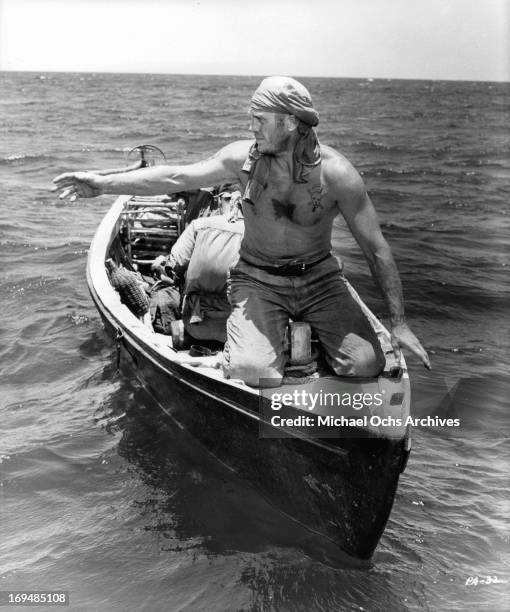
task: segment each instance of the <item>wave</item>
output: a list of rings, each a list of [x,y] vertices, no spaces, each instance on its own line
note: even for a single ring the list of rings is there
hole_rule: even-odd
[[[107,146],[103,146],[97,145],[99,146],[89,146],[83,147],[78,150],[81,152],[89,152],[110,153],[128,153],[133,147],[129,146],[123,147]]]
[[[0,165],[14,164],[20,162],[30,162],[56,159],[55,156],[47,153],[14,153],[0,158]]]
[[[363,149],[365,151],[390,151],[401,152],[406,151],[408,147],[401,145],[391,145],[376,141],[356,140],[348,143],[349,146]]]

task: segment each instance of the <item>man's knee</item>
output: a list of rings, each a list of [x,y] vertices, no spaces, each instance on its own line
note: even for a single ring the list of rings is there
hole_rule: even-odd
[[[383,371],[385,364],[385,359],[381,350],[374,350],[373,346],[368,343],[369,345],[355,361],[355,376],[366,377],[376,377]]]
[[[375,345],[355,334],[351,333],[346,336],[340,350],[334,359],[330,359],[330,364],[337,375],[341,376],[374,377],[378,376],[384,368],[386,361],[382,350],[379,345]]]

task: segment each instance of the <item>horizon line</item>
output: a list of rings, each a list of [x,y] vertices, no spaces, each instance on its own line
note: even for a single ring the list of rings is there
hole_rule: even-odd
[[[138,75],[171,76],[190,76],[229,77],[252,78],[259,78],[269,76],[267,73],[251,74],[180,72],[170,72],[148,71],[144,72],[124,70],[120,71],[102,70],[61,70],[15,69],[9,68],[7,69],[0,69],[0,73],[61,74],[83,74]],[[420,81],[480,83],[510,83],[510,78],[506,80],[473,79],[461,78],[452,78],[412,77],[355,76],[307,75],[291,75],[298,78],[313,79],[318,79],[323,78],[344,80],[389,81]]]

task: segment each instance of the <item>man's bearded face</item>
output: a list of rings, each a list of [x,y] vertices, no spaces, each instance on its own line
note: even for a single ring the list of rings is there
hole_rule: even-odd
[[[273,155],[287,151],[291,138],[291,133],[286,126],[286,115],[278,113],[265,112],[259,111],[250,111],[250,124],[249,128],[253,133],[257,143],[257,148],[260,153]]]

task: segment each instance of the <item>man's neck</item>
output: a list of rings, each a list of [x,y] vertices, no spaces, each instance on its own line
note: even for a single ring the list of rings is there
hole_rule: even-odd
[[[272,156],[275,160],[277,166],[282,167],[282,166],[288,168],[289,173],[292,175],[293,161],[293,150],[286,149],[285,151],[279,152]]]

